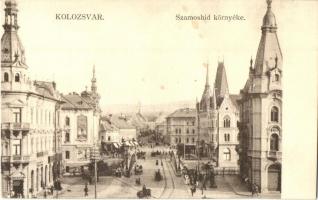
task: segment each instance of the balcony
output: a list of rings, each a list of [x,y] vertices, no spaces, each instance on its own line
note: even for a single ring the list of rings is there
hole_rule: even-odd
[[[16,163],[26,163],[30,162],[30,156],[15,155],[11,156],[11,162]]]
[[[281,151],[268,151],[267,154],[267,158],[277,160],[277,159],[281,159],[282,155]]]
[[[10,156],[1,156],[1,162],[4,163],[10,162]]]
[[[4,130],[29,130],[30,128],[30,123],[2,123],[1,125],[1,129]]]

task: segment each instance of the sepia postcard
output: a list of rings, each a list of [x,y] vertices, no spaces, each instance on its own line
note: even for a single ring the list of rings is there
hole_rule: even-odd
[[[1,0],[0,21],[3,25],[1,41],[1,198],[122,199],[141,199],[145,198],[166,199],[316,199],[317,155],[317,131],[318,1],[310,0],[186,0]]]

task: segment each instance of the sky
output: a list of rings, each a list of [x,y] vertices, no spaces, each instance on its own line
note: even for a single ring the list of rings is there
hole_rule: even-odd
[[[236,94],[244,85],[248,75],[249,61],[251,57],[255,58],[261,34],[262,19],[266,11],[266,1],[231,0],[197,1],[193,0],[183,1],[173,1],[137,0],[133,1],[95,0],[18,0],[18,22],[20,26],[19,35],[26,52],[26,60],[32,79],[56,81],[58,90],[63,93],[80,92],[90,86],[93,64],[96,68],[98,91],[101,95],[101,107],[116,104],[155,104],[187,100],[200,99],[204,88],[206,70],[202,64],[208,62],[210,67],[210,85],[214,82],[218,60],[224,60],[230,92]],[[273,0],[272,9],[275,14],[278,26],[278,36],[284,58],[291,57],[301,49],[316,48],[315,44],[309,43],[317,34],[317,24],[311,18],[317,18],[317,2],[311,1]],[[212,19],[214,14],[227,15],[239,14],[247,20],[241,21],[176,21],[176,14],[187,15],[211,14]],[[105,21],[78,21],[56,20],[55,16],[59,13],[100,13],[105,17]],[[301,40],[293,40],[292,37],[301,37],[304,31],[307,36]],[[4,21],[4,15],[2,11],[0,22]],[[301,9],[303,14],[294,15]]]

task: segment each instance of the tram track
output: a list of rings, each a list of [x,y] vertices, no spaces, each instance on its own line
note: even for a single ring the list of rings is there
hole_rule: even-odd
[[[170,186],[172,186],[168,188],[168,182],[165,168],[164,164],[162,165],[164,178],[165,184],[164,183],[164,188],[160,196],[159,195],[160,200],[162,198],[169,199],[172,195],[175,189],[175,184],[173,179],[172,176],[171,170],[168,163],[166,162],[168,161],[164,161],[165,165],[170,177],[171,182]],[[161,163],[163,163],[162,159],[161,158]]]

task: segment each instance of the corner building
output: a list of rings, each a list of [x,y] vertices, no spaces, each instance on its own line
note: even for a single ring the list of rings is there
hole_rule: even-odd
[[[25,51],[18,34],[19,25],[17,15],[18,11],[16,2],[13,0],[7,0],[5,3],[5,15],[4,32],[1,39],[1,149],[1,175],[2,193],[3,197],[17,197],[21,196],[26,198],[41,191],[44,187],[52,185],[55,178],[58,174],[58,170],[54,167],[59,160],[57,154],[58,145],[56,135],[57,128],[56,123],[57,110],[61,101],[54,82],[32,81],[29,77],[25,56]]]
[[[271,7],[272,0],[267,0],[267,10],[263,19],[263,23],[261,29],[262,33],[255,61],[255,63],[251,58],[249,72],[249,77],[240,93],[242,98],[239,100],[240,110],[240,121],[239,125],[240,133],[240,148],[239,146],[240,158],[241,174],[244,178],[248,178],[249,182],[258,185],[262,192],[275,191],[280,192],[281,188],[281,179],[282,125],[282,67],[283,59],[277,35],[277,28],[276,19]]]

